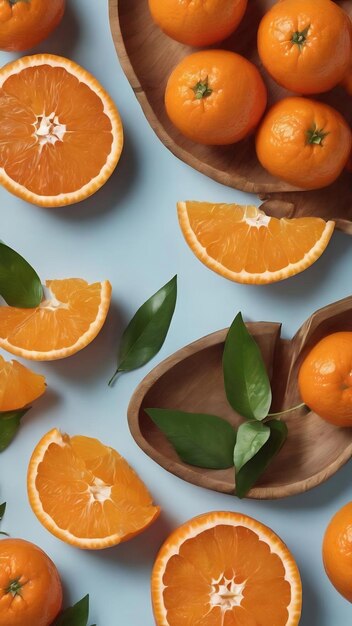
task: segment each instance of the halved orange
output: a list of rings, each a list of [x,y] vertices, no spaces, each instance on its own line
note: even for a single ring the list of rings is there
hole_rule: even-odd
[[[8,363],[0,354],[0,412],[11,411],[22,408],[30,404],[44,393],[46,388],[45,377],[33,372],[18,362],[13,360]]]
[[[297,626],[301,616],[302,594],[300,575],[293,557],[284,543],[272,530],[255,520],[239,513],[229,512],[212,512],[194,518],[179,528],[166,540],[157,557],[152,574],[152,597],[155,620],[158,626]]]
[[[95,439],[82,436],[69,436],[53,429],[43,437],[36,447],[29,463],[27,484],[30,504],[39,521],[54,535],[65,542],[83,549],[100,549],[109,547],[130,539],[144,530],[159,516],[160,508],[152,504],[152,499],[145,485],[123,457],[119,453]]]
[[[111,284],[107,281],[89,284],[84,280],[75,278],[58,280],[48,280],[45,285],[49,291],[48,297],[36,308],[27,309],[5,306],[0,306],[0,347],[15,355],[32,360],[54,360],[70,356],[87,346],[97,335],[103,326],[109,309],[111,297]]]
[[[41,54],[21,58],[6,65],[0,71],[0,182],[11,192],[29,202],[46,207],[62,206],[83,200],[99,189],[112,173],[119,159],[123,144],[123,128],[117,108],[107,93],[92,75],[71,60],[50,54]]]
[[[178,213],[181,229],[188,244],[198,259],[211,269],[226,278],[241,283],[264,284],[282,280],[303,271],[316,261],[325,250],[332,235],[335,225],[333,221],[326,222],[322,219],[313,217],[295,218],[291,219],[270,217],[254,206],[242,206],[234,204],[214,204],[206,202],[178,202]]]

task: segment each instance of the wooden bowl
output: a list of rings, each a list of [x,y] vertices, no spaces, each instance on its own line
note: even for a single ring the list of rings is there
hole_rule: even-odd
[[[181,461],[171,445],[145,412],[143,408],[165,408],[214,414],[224,418],[237,427],[244,420],[230,408],[225,396],[222,372],[222,355],[227,329],[207,336],[183,348],[157,366],[140,384],[132,397],[128,411],[128,419],[131,432],[138,445],[156,462],[170,472],[191,483],[217,491],[232,494],[235,487],[234,470],[207,470],[187,465]],[[284,416],[289,432],[287,442],[255,488],[249,492],[248,497],[260,499],[277,499],[307,491],[325,481],[352,457],[352,429],[333,427],[312,412],[307,413],[302,409]],[[279,411],[296,405],[301,402],[297,384],[297,375],[302,360],[313,345],[325,335],[342,330],[352,331],[352,296],[318,311],[306,322],[291,341],[280,338],[281,325],[277,323],[260,322],[246,324],[259,344],[270,375],[273,392],[273,411]]]
[[[148,7],[148,0],[109,0],[111,28],[116,48],[123,68],[151,126],[164,144],[178,157],[203,173],[226,185],[257,194],[266,202],[263,210],[276,217],[310,215],[335,220],[338,228],[352,235],[352,174],[345,171],[335,183],[326,189],[314,191],[294,191],[293,187],[273,177],[263,169],[256,157],[253,136],[235,145],[224,147],[212,147],[195,144],[181,135],[168,119],[164,105],[164,94],[167,78],[176,64],[185,56],[194,50],[167,37],[152,21]],[[245,56],[259,66],[267,86],[269,95],[269,105],[281,98],[291,94],[276,84],[262,67],[257,54],[256,37],[258,26],[262,16],[277,0],[250,0],[246,16],[233,36],[216,46],[236,51]],[[338,109],[352,125],[352,113],[351,98],[339,87],[330,92],[317,97]],[[352,4],[350,0],[339,0],[339,4],[352,16]]]

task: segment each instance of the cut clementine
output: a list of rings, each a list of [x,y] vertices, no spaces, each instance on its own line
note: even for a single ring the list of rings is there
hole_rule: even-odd
[[[100,549],[109,547],[130,539],[144,530],[159,516],[160,508],[152,505],[152,499],[146,487],[135,472],[118,452],[94,439],[82,436],[70,437],[54,429],[43,437],[36,447],[31,458],[28,471],[28,493],[31,506],[38,519],[50,532],[63,541],[83,549]]]
[[[152,574],[152,596],[154,613],[157,626],[272,626],[295,626],[300,622],[302,595],[300,576],[296,563],[286,546],[274,532],[259,522],[242,514],[230,512],[212,512],[192,519],[178,529],[166,540],[157,557]]]
[[[326,222],[322,219],[313,217],[287,219],[270,217],[254,206],[242,206],[234,204],[215,204],[204,202],[187,201],[178,203],[179,222],[185,239],[197,258],[212,270],[229,279],[241,283],[264,284],[282,280],[303,271],[318,259],[324,251],[332,235],[335,225],[333,221]]]
[[[23,57],[6,65],[0,71],[0,182],[11,192],[29,202],[48,207],[67,205],[84,199],[99,189],[112,173],[119,159],[123,143],[123,132],[120,117],[116,107],[110,97],[92,75],[71,60],[48,54]]]
[[[111,296],[111,284],[107,281],[89,284],[85,280],[72,278],[60,280],[50,280],[46,282],[46,286],[49,291],[49,295],[38,307],[31,309],[24,309],[6,306],[0,306],[0,347],[18,356],[33,360],[54,360],[70,356],[87,346],[97,335],[104,324],[110,304]]]
[[[16,361],[7,362],[0,354],[0,412],[11,411],[22,408],[33,402],[45,392],[46,385],[44,376],[35,373]]]

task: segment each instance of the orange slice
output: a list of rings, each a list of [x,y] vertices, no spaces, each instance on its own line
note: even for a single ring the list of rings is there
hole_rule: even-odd
[[[296,626],[299,622],[301,613],[302,593],[299,571],[291,554],[279,537],[271,530],[254,519],[238,513],[228,512],[213,512],[196,517],[179,528],[166,540],[157,557],[152,574],[152,597],[156,626]]]
[[[54,360],[70,356],[87,346],[97,335],[104,324],[110,304],[111,296],[111,284],[107,281],[89,284],[85,280],[72,278],[60,280],[50,280],[46,282],[46,286],[49,291],[49,295],[38,307],[31,309],[24,309],[6,306],[0,306],[0,347],[18,356],[33,360]]]
[[[44,376],[36,374],[18,362],[14,361],[8,362],[0,355],[0,412],[11,411],[22,408],[33,402],[45,392],[46,385]]]
[[[120,117],[116,107],[110,97],[92,75],[71,60],[48,54],[41,54],[21,58],[4,66],[0,71],[0,182],[11,192],[29,202],[46,207],[62,206],[83,200],[99,189],[112,173],[119,159],[123,144],[123,132]]]
[[[99,549],[109,547],[130,539],[144,530],[159,516],[160,508],[152,505],[152,499],[146,487],[135,472],[118,452],[94,439],[82,436],[70,437],[54,428],[43,437],[36,447],[29,463],[27,484],[30,504],[39,521],[53,534],[60,539],[72,545],[86,549]]]
[[[187,201],[178,203],[178,213],[181,229],[188,244],[198,259],[211,269],[224,277],[239,283],[264,284],[282,280],[303,271],[316,261],[324,251],[332,235],[335,225],[333,221],[326,222],[322,219],[313,217],[290,219],[279,219],[267,216],[264,212],[253,206],[242,206],[234,204],[217,204]]]

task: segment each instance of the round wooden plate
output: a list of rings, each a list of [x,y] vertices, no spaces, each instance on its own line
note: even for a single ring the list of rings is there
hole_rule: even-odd
[[[145,412],[146,408],[166,408],[194,412],[214,414],[224,418],[237,427],[244,420],[230,408],[225,395],[222,370],[222,356],[227,330],[221,330],[183,348],[157,366],[141,383],[132,397],[128,411],[128,419],[131,432],[138,445],[153,459],[168,471],[191,483],[225,493],[233,493],[235,488],[234,470],[208,470],[190,466],[182,462],[171,445]],[[255,487],[249,493],[247,497],[261,499],[277,499],[307,491],[331,477],[352,455],[352,428],[337,428],[324,421],[314,413],[300,410],[283,415],[290,433],[284,447]],[[273,398],[272,411],[279,411],[299,405],[300,399],[297,382],[297,375],[302,360],[314,344],[329,333],[341,330],[352,331],[352,296],[316,312],[301,328],[291,341],[280,339],[281,324],[263,322],[247,324],[260,347],[271,379]]]
[[[271,215],[292,217],[312,215],[335,220],[338,228],[352,235],[352,174],[345,171],[335,183],[326,189],[308,192],[298,191],[268,174],[260,165],[255,153],[253,136],[237,144],[226,147],[212,147],[195,144],[183,137],[173,126],[166,115],[163,98],[167,79],[174,66],[186,55],[195,50],[171,40],[152,22],[148,7],[148,0],[109,0],[111,28],[116,48],[123,68],[151,126],[164,144],[178,157],[196,169],[222,183],[244,191],[257,193],[265,201],[264,210]],[[234,35],[217,46],[235,51],[245,56],[260,67],[269,92],[269,105],[281,98],[291,94],[272,81],[261,66],[257,53],[256,34],[261,17],[277,0],[250,0],[246,16]],[[341,86],[318,98],[339,109],[352,126],[352,100]],[[339,4],[352,16],[352,0],[339,0]]]

